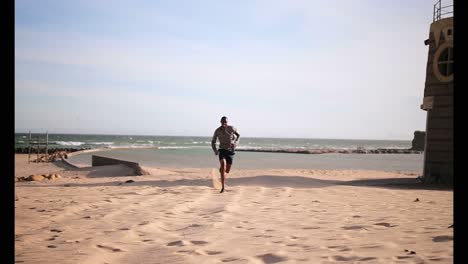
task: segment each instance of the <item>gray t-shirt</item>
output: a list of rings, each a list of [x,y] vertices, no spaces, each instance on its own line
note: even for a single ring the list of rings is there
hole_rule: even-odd
[[[224,131],[221,126],[216,129],[213,135],[212,141],[211,142],[212,148],[215,152],[217,150],[216,147],[216,143],[217,139],[218,139],[220,143],[219,145],[219,149],[233,150],[231,148],[231,143],[233,143],[236,141],[236,137],[234,133],[235,132],[237,132],[237,129],[233,127],[228,125]]]

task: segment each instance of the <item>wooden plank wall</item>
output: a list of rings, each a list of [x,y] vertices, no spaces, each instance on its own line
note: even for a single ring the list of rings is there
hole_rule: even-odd
[[[427,111],[427,122],[425,158],[425,173],[424,178],[429,181],[438,181],[453,184],[454,171],[453,170],[454,155],[453,154],[454,124],[453,115],[454,117],[453,99],[454,93],[453,82],[442,82],[437,79],[433,72],[433,65],[434,55],[436,51],[435,43],[433,34],[431,33],[429,38],[430,42],[429,47],[424,96],[434,96],[434,101],[433,108]]]

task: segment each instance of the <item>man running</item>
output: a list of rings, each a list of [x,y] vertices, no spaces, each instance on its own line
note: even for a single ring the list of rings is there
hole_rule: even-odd
[[[221,180],[222,186],[220,193],[224,193],[225,179],[225,174],[229,173],[232,165],[233,159],[234,154],[235,156],[235,148],[239,140],[240,135],[237,131],[237,129],[232,126],[227,125],[228,121],[227,117],[223,116],[220,121],[222,125],[216,129],[213,135],[211,143],[213,151],[215,155],[219,155]],[[216,144],[217,138],[219,141],[219,149],[216,148]]]

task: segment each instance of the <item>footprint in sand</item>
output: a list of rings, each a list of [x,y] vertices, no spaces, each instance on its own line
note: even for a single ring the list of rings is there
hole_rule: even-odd
[[[301,229],[305,230],[316,229],[320,229],[320,227],[304,227]]]
[[[183,241],[179,240],[178,241],[174,241],[167,244],[167,246],[183,246],[185,245]]]
[[[377,225],[387,227],[394,227],[398,225],[391,225],[390,223],[382,222],[380,223],[376,223],[373,225]]]
[[[398,260],[412,258],[415,256],[395,256],[394,259]]]
[[[259,255],[255,256],[259,258],[265,263],[268,264],[272,263],[276,263],[284,261],[286,261],[288,258],[273,254],[269,253],[267,254]]]
[[[331,261],[353,261],[357,260],[357,257],[353,256],[348,256],[334,255],[336,256],[331,256]]]
[[[204,252],[208,255],[216,255],[224,253],[221,251],[208,251],[210,250]]]
[[[52,237],[45,240],[47,241],[51,241],[55,240],[57,236]]]
[[[342,229],[347,230],[363,230],[361,229],[367,230],[364,226],[356,225],[354,226],[346,226],[342,227]]]
[[[240,259],[236,258],[230,257],[232,258],[227,258],[220,260],[223,262],[231,262],[239,260]]]
[[[453,236],[449,236],[446,235],[442,236],[437,236],[432,239],[434,243],[435,242],[446,242],[451,241],[453,240]]]
[[[119,248],[115,248],[110,246],[100,245],[98,243],[97,247],[102,249],[109,250],[113,252],[122,252],[123,250]]]
[[[66,240],[63,242],[68,243],[80,243],[80,241],[78,240]]]
[[[274,236],[269,235],[256,235],[253,237],[259,237],[270,238]]]
[[[332,261],[358,261],[358,262],[362,261],[366,261],[378,259],[374,257],[364,257],[350,256],[344,256],[336,255],[331,257]]]
[[[204,241],[190,241],[192,244],[197,245],[204,245],[209,243],[205,241]]]
[[[375,260],[378,258],[374,257],[362,257],[364,258],[359,258],[358,261],[364,261]]]
[[[347,251],[351,251],[351,249],[349,247],[345,246],[329,246],[328,248],[334,251],[344,252]]]

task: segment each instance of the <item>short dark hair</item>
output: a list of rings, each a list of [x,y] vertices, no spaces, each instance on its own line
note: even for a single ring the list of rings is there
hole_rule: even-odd
[[[226,123],[227,121],[227,117],[225,116],[223,116],[220,121],[221,122],[225,121]]]

